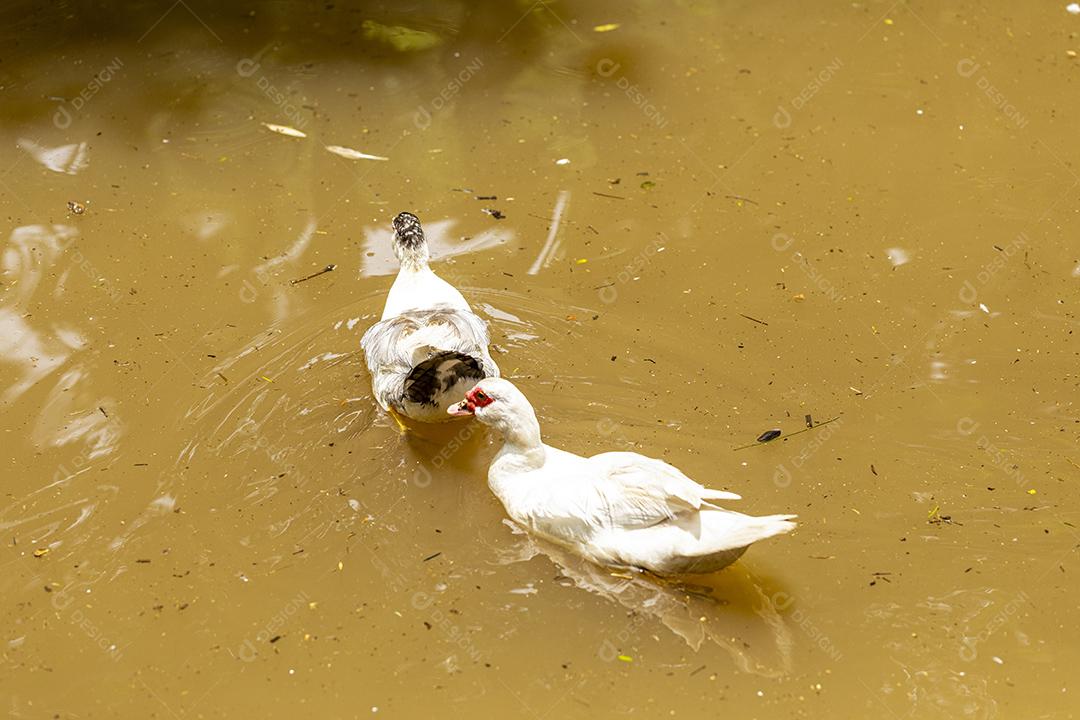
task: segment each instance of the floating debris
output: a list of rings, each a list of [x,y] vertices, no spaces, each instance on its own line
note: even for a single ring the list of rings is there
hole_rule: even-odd
[[[1073,2],[1066,6],[1066,11],[1071,14],[1080,15],[1080,3]]]
[[[50,548],[46,547],[34,549],[33,554],[34,558],[39,558],[45,556],[50,552]]]
[[[362,27],[366,39],[382,42],[389,45],[399,52],[411,52],[427,50],[442,43],[442,38],[434,33],[402,26],[387,26],[370,19],[363,21]]]
[[[888,248],[885,251],[886,256],[894,267],[900,266],[910,262],[910,257],[907,251],[902,248],[896,247]]]
[[[747,319],[752,321],[763,325],[768,326],[768,323],[766,322],[739,312],[740,316]]]
[[[84,204],[77,201],[68,201],[67,204],[69,211],[76,215],[80,215],[85,213],[87,208]]]
[[[775,429],[762,434],[757,441],[734,448],[733,451],[739,451],[754,447],[759,447],[780,435],[782,431]],[[839,415],[828,420],[816,423],[811,427],[798,430],[787,434],[788,439],[803,433],[818,430],[840,419]]]
[[[593,29],[594,32],[601,33],[613,31],[620,27],[620,23],[608,23],[595,26]]]
[[[329,264],[321,270],[302,278],[290,281],[290,284],[294,285],[314,278],[332,271],[336,269],[336,264]]]
[[[814,427],[813,420],[811,414],[806,414],[804,420],[805,418],[805,424],[808,429]]]
[[[326,150],[332,153],[348,159],[359,160],[359,159],[381,161],[389,161],[388,157],[369,154],[344,146],[330,145],[332,146],[325,146]]]
[[[496,209],[486,208],[482,208],[482,212],[488,214],[497,220],[505,219],[505,214],[500,211]]]
[[[555,161],[555,164],[561,166],[570,164],[570,160],[567,158],[560,158]]]
[[[935,505],[928,513],[928,524],[954,524],[950,515],[943,515],[939,513],[940,505]]]
[[[292,137],[303,138],[307,137],[306,133],[289,126],[267,123],[262,123],[262,125],[271,131],[280,134]]]

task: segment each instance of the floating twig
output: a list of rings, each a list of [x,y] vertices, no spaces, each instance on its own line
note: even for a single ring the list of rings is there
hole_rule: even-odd
[[[294,285],[314,278],[332,271],[336,269],[336,264],[329,264],[323,269],[305,277],[295,280],[289,282]]]
[[[840,415],[822,422],[816,423],[813,427],[805,428],[787,435],[786,438],[790,438],[803,433],[818,429],[839,419]],[[745,445],[737,447],[732,451],[737,451],[752,447],[755,447],[767,444],[767,442],[755,442]]]
[[[620,196],[594,191],[593,190],[593,194],[599,196],[612,199],[624,200],[627,198]]]
[[[752,321],[763,325],[768,326],[768,323],[745,314],[739,313],[739,315],[747,319]]]
[[[424,558],[423,562],[425,562],[429,561],[438,557],[443,553],[441,551],[433,554],[425,558]]]

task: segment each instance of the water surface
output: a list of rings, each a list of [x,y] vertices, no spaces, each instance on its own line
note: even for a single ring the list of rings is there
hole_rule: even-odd
[[[409,5],[133,3],[109,11],[72,1],[49,9],[10,2],[3,25],[0,131],[0,430],[3,448],[2,697],[12,717],[414,717],[509,714],[532,717],[1073,717],[1080,634],[1074,621],[1078,544],[1077,281],[1076,71],[1080,19],[1059,3],[1030,6],[870,2],[808,8],[784,3],[421,3]],[[547,442],[582,454],[624,448],[667,459],[701,482],[740,493],[747,513],[798,512],[798,532],[754,547],[735,567],[691,585],[657,586],[596,568],[512,532],[484,480],[494,440],[473,424],[400,434],[373,402],[358,345],[393,279],[388,221],[403,209],[419,214],[431,234],[437,268],[491,324],[497,362],[536,404]],[[786,435],[764,446],[740,449],[770,427]]]

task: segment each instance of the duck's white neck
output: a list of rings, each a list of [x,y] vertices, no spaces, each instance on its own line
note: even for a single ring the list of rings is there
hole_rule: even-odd
[[[399,260],[400,264],[400,271],[407,273],[412,273],[431,272],[429,265],[429,252],[426,243],[413,247],[409,247],[398,245],[395,249],[395,253]]]
[[[542,442],[539,423],[532,408],[528,407],[522,409],[511,418],[499,423],[495,427],[503,434],[504,444],[499,453],[499,457],[511,455],[520,457],[527,465],[538,467],[544,464],[545,453],[544,446]]]

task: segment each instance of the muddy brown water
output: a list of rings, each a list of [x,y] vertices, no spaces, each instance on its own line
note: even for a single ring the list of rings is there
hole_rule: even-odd
[[[7,3],[0,47],[0,217],[0,356],[2,708],[12,717],[416,717],[508,714],[521,717],[1073,717],[1076,713],[1078,531],[1077,292],[1080,275],[1076,126],[1080,19],[1059,2],[1037,4],[841,3],[813,8],[781,3],[419,3],[404,7],[130,3],[121,9]],[[742,493],[748,513],[798,512],[798,532],[754,547],[730,570],[684,585],[658,587],[595,568],[512,532],[484,480],[493,439],[467,423],[401,435],[373,403],[357,343],[393,280],[388,220],[402,209],[418,213],[431,234],[438,269],[490,323],[500,365],[536,404],[547,442],[581,453],[623,448],[665,458],[704,483]],[[773,427],[786,435],[763,446],[738,449]]]

